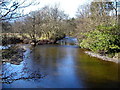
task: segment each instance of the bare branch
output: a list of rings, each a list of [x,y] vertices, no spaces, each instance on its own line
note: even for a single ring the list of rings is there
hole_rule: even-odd
[[[24,8],[29,7],[29,6],[38,4],[40,4],[34,1],[33,1],[29,3],[28,4],[26,0],[25,0],[21,2],[17,1],[10,0],[12,1],[7,1],[5,2],[1,1],[0,6],[0,10],[1,8],[0,13],[1,11],[0,17],[0,21],[7,20],[8,19],[12,19],[24,16],[22,15],[21,14],[23,13],[19,14],[21,13],[16,11],[18,10],[21,10],[22,11],[22,8],[24,11]]]

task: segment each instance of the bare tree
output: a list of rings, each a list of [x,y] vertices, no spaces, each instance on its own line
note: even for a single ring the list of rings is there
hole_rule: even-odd
[[[38,3],[34,1],[28,3],[28,1],[26,0],[18,1],[20,0],[0,0],[0,21],[12,19],[21,17],[24,16],[20,13],[19,12],[24,10],[24,8],[31,6],[29,5],[34,5]]]
[[[78,24],[77,27],[77,31],[79,32],[77,36],[82,37],[80,38],[84,37],[84,34],[82,33],[88,32],[95,29],[97,27],[95,26],[102,25],[107,25],[105,26],[114,25],[116,23],[116,19],[113,13],[111,16],[110,12],[114,10],[114,6],[113,2],[92,2],[92,3],[88,5],[82,6],[79,8],[78,7],[77,18],[78,16],[77,20]]]
[[[20,32],[24,37],[24,35],[29,36],[28,39],[29,37],[32,41],[36,41],[34,43],[41,39],[48,39],[53,41],[56,42],[56,41],[65,37],[65,35],[72,35],[76,26],[75,25],[74,19],[68,20],[68,15],[65,14],[64,11],[60,10],[58,6],[54,5],[56,6],[51,7],[47,6],[44,7],[39,10],[31,12],[25,17],[24,18],[24,19],[15,23],[17,24],[13,27],[17,30],[20,30]]]

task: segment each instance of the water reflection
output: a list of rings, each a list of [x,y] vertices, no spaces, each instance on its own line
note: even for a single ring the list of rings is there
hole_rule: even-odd
[[[12,46],[10,45],[4,46],[0,45],[0,50],[7,49]]]
[[[10,84],[3,84],[3,87],[6,88],[10,87],[11,88],[22,88],[47,88],[73,88],[92,87],[117,87],[118,81],[118,71],[117,64],[113,63],[107,62],[93,58],[83,53],[83,50],[74,46],[64,46],[46,45],[42,46],[37,46],[33,48],[27,48],[27,50],[25,53],[24,61],[19,65],[15,65],[6,63],[3,67],[4,69],[7,68],[8,70],[7,76],[8,75],[13,71],[11,70],[18,72],[18,71],[22,71],[27,72],[28,70],[30,73],[25,73],[28,77],[30,74],[31,73],[33,73],[37,72],[38,73],[45,77],[41,79],[42,78],[40,78],[36,80],[30,79],[29,81],[27,80],[19,80],[15,81]],[[21,74],[20,73],[16,73],[18,74],[18,76],[19,78]]]

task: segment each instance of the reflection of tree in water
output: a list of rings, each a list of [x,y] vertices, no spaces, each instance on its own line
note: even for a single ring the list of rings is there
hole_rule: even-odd
[[[2,74],[0,78],[2,79],[2,83],[6,83],[9,84],[15,81],[20,80],[39,80],[44,77],[45,77],[45,75],[41,75],[40,70],[38,70],[34,71],[29,69],[26,62],[23,62],[22,61],[24,60],[19,61],[21,60],[17,60],[19,59],[17,57],[15,61],[14,59],[14,64],[13,62],[11,65],[12,60],[12,58],[10,62],[4,62],[2,65]],[[19,64],[16,64],[15,62],[19,62],[19,63]],[[21,62],[23,63],[20,64],[20,62]],[[24,57],[20,58],[23,59],[23,58]],[[23,51],[22,54],[23,56]]]
[[[3,62],[8,62],[14,64],[19,65],[21,61],[22,63],[24,55],[25,54],[23,54],[26,50],[18,45],[11,45],[11,46],[4,50],[2,50],[2,62],[5,63]]]
[[[6,83],[9,84],[15,81],[20,80],[31,80],[29,79],[36,80],[40,80],[40,79],[45,77],[45,75],[41,75],[40,71],[39,70],[35,71],[33,71],[29,69],[26,67],[26,63],[24,63],[25,65],[23,68],[19,69],[18,70],[11,66],[13,65],[9,64],[11,65],[7,65],[7,67],[3,65],[2,76],[2,83]]]
[[[56,47],[58,46],[52,47],[49,46],[48,48],[47,45],[43,47],[39,46],[32,49],[32,54],[31,52],[32,56],[32,60],[34,60],[35,64],[44,66],[44,64],[47,68],[51,69],[49,68],[55,67],[53,66],[57,64],[56,63],[60,61],[60,59],[64,58],[66,54],[65,50],[63,49],[65,48]]]

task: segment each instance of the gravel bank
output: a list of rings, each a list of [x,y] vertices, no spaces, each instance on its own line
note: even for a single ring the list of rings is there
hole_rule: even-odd
[[[85,53],[93,57],[96,57],[103,60],[107,61],[116,62],[114,63],[119,63],[120,61],[120,60],[117,59],[119,58],[110,58],[106,56],[102,56],[99,54],[94,53],[90,51],[85,51]]]

